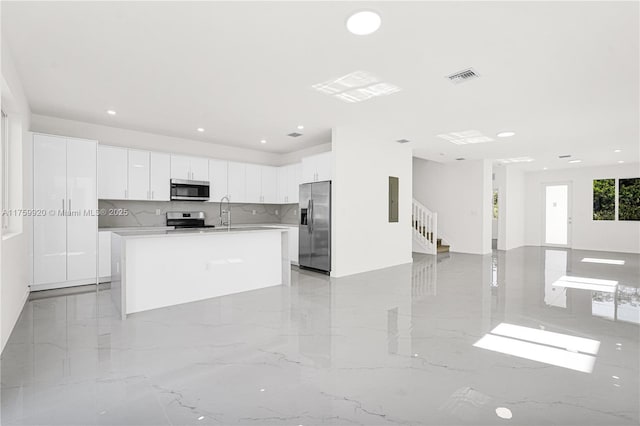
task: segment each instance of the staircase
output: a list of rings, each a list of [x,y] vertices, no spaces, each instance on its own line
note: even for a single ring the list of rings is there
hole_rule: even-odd
[[[413,249],[414,252],[432,254],[444,253],[449,252],[449,246],[442,244],[442,239],[437,237],[437,213],[431,211],[417,200],[413,199],[412,206]]]

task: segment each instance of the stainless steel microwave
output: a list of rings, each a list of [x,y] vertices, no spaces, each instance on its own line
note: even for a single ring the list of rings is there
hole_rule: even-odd
[[[171,179],[170,184],[170,200],[191,201],[208,201],[209,199],[210,185],[208,181],[199,181],[176,179]]]

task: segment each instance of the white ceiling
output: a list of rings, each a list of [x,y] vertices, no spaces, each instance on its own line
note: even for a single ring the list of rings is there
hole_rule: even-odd
[[[329,141],[332,126],[359,123],[377,129],[392,140],[410,138],[416,156],[437,160],[532,157],[537,161],[524,166],[531,169],[567,167],[566,160],[558,160],[557,155],[570,154],[584,161],[579,166],[639,161],[639,9],[638,2],[255,2],[2,2],[2,36],[6,36],[34,113],[275,152],[288,152]],[[403,89],[398,93],[352,105],[312,90],[311,85],[364,69]],[[345,20],[352,12],[369,7],[382,15],[382,29],[369,36],[354,36],[345,29]],[[490,137],[505,129],[517,132],[515,137],[484,144],[456,146],[435,136],[439,134],[475,129]],[[482,78],[457,85],[450,84],[443,76],[473,66]],[[294,139],[285,136],[300,124],[305,125],[304,136]],[[115,118],[105,114],[107,108],[117,110]]]

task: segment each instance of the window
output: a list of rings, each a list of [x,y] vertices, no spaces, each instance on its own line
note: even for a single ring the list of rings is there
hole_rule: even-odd
[[[618,220],[623,221],[640,221],[640,178],[629,178],[625,179],[619,179],[618,188],[619,192],[618,199],[619,209]]]
[[[498,219],[498,191],[494,191],[493,194],[493,199],[492,203],[493,207],[493,219]]]
[[[615,179],[599,179],[597,180],[593,180],[593,220],[615,220]]]
[[[9,227],[9,217],[6,213],[9,208],[9,160],[10,156],[9,149],[8,126],[8,121],[7,116],[4,112],[0,110],[1,114],[1,145],[2,167],[2,203],[1,207],[2,229],[3,234],[7,232]]]

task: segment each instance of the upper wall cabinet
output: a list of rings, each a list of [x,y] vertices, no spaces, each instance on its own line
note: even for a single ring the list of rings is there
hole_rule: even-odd
[[[297,163],[284,166],[278,167],[278,187],[277,202],[281,204],[289,204],[298,203],[299,184],[301,183],[301,179],[302,163]]]
[[[104,199],[149,200],[168,201],[170,188],[170,158],[169,154],[101,145],[98,146],[98,199]]]
[[[228,196],[230,201],[235,203],[238,202],[246,202],[245,182],[246,180],[246,163],[228,162]]]
[[[219,202],[223,197],[228,196],[228,161],[209,159],[209,172],[210,192],[210,202]]]
[[[98,145],[98,198],[103,199],[128,199],[127,183],[128,175],[128,149],[103,145]]]
[[[208,181],[209,177],[208,168],[208,159],[187,156],[175,155],[171,155],[171,179],[193,180],[202,181]]]
[[[278,202],[277,192],[278,180],[277,167],[267,166],[261,166],[261,197],[260,202],[263,203],[274,204]]]
[[[320,154],[303,158],[302,161],[302,183],[332,180],[332,151]]]

